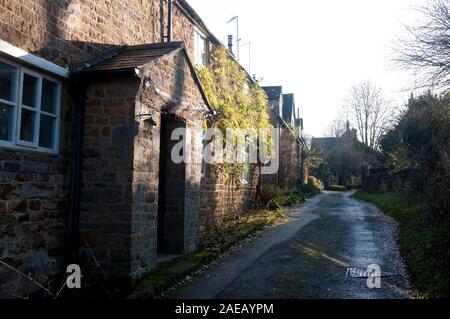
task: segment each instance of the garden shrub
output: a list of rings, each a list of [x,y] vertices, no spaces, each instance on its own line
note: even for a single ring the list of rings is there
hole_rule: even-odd
[[[275,210],[283,206],[286,201],[286,197],[283,191],[280,187],[273,185],[266,185],[262,187],[262,188],[260,196],[259,205],[264,208],[267,209],[271,210]]]
[[[308,179],[308,185],[312,185],[314,188],[318,190],[322,188],[323,185],[321,181],[315,177],[313,176],[309,176]]]

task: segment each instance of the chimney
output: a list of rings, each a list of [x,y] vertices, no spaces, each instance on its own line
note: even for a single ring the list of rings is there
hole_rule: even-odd
[[[233,52],[233,35],[228,35],[228,49],[232,55],[234,55]]]

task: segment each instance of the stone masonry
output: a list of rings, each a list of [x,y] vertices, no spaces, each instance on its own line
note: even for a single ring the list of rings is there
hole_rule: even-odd
[[[257,187],[259,183],[259,167],[251,164],[250,173],[251,178],[248,184],[241,184],[232,178],[226,182],[218,175],[215,165],[207,165],[206,174],[202,179],[201,188],[200,232],[200,236],[214,227],[220,226],[227,218],[232,218],[245,213],[250,210],[255,202],[257,193]]]
[[[161,236],[167,253],[190,253],[196,249],[199,212],[200,188],[201,150],[195,142],[206,108],[203,99],[195,82],[183,50],[176,51],[146,65],[139,73],[140,78],[124,77],[115,78],[110,76],[96,78],[89,83],[85,122],[83,155],[81,232],[84,249],[84,258],[92,264],[96,261],[113,275],[128,275],[135,279],[154,268],[157,251],[158,221],[164,226]],[[170,158],[172,147],[176,143],[169,141],[174,128],[191,128],[192,139],[184,142],[192,157],[187,164],[175,164]],[[148,126],[139,115],[151,116],[156,125]],[[164,198],[159,198],[160,192],[159,187],[164,187]],[[158,220],[159,209],[163,209],[162,220]],[[162,151],[165,155],[164,164],[160,160]]]
[[[137,132],[131,132],[136,93],[141,83],[129,80],[124,87],[123,79],[116,79],[108,83],[93,83],[87,94],[92,108],[85,118],[86,129],[84,138],[83,165],[86,189],[83,193],[83,214],[82,225],[87,243],[96,243],[100,247],[107,242],[111,244],[120,243],[114,251],[99,251],[99,260],[116,260],[116,268],[137,274],[152,267],[155,252],[149,249],[147,255],[136,252],[143,247],[151,247],[156,235],[147,231],[156,227],[150,219],[143,228],[141,209],[156,211],[157,192],[156,169],[159,164],[158,151],[154,145],[142,153],[136,151],[141,147],[138,136],[136,144],[122,153],[124,140]],[[68,213],[70,206],[70,189],[73,149],[74,109],[77,107],[71,94],[72,86],[71,80],[63,80],[61,109],[60,152],[56,155],[0,148],[0,258],[9,264],[43,282],[63,269],[63,255]],[[1,0],[0,5],[0,39],[24,50],[29,53],[65,67],[100,55],[123,44],[129,45],[161,42],[160,0],[101,1],[55,0]],[[184,41],[189,56],[193,56],[194,26],[179,4],[175,4],[173,10],[173,39]],[[0,296],[11,296],[11,290],[21,297],[33,289],[13,273],[0,266]],[[138,163],[132,162],[135,152],[151,164],[150,172],[130,171]],[[196,236],[191,228],[188,233],[191,238],[187,250],[193,249]],[[130,246],[130,240],[138,247],[134,253],[121,248]],[[101,236],[93,236],[100,227],[109,230]],[[141,183],[146,183],[148,189],[141,190]],[[107,232],[120,234],[116,237],[109,236]],[[101,221],[107,221],[105,225],[99,225]],[[130,215],[131,208],[137,213]],[[155,145],[159,137],[155,134]],[[96,214],[88,215],[94,209]],[[197,224],[191,222],[192,229]],[[165,76],[159,71],[160,78]],[[132,232],[140,235],[131,236]]]
[[[139,44],[161,42],[160,0],[42,0],[1,0],[0,5],[0,29],[1,39],[47,60],[63,66],[69,66],[102,54],[122,44],[134,45]],[[173,8],[173,39],[183,41],[188,49],[189,54],[193,53],[193,34],[194,26],[176,3]]]
[[[182,254],[196,251],[201,233],[226,218],[249,210],[255,199],[260,179],[257,165],[251,167],[249,184],[241,185],[231,181],[225,183],[217,176],[214,167],[209,166],[205,176],[201,176],[201,144],[198,143],[206,110],[205,101],[195,80],[195,74],[189,61],[194,57],[194,28],[200,25],[183,7],[183,1],[175,1],[173,11],[173,41],[184,41],[186,50],[176,50],[146,65],[137,76],[90,76],[82,79],[87,88],[83,137],[80,216],[81,258],[91,269],[100,268],[109,274],[137,278],[154,268],[158,247],[161,252]],[[60,152],[56,155],[12,149],[0,148],[0,259],[43,283],[65,270],[64,251],[67,233],[67,218],[70,211],[74,130],[74,116],[79,96],[73,94],[74,82],[81,79],[74,77],[62,80]],[[161,42],[161,26],[160,11],[161,0],[0,0],[0,39],[41,58],[65,67],[97,57],[120,46]],[[169,140],[164,128],[175,128],[191,128],[191,138],[184,141],[185,150],[189,150],[189,161],[185,164],[173,167],[161,165],[161,158],[167,158],[170,145],[161,142]],[[13,292],[22,298],[36,288],[20,280],[14,272],[0,267],[0,296],[14,297]],[[290,188],[296,182],[287,166],[283,169]],[[297,150],[289,148],[281,156],[297,161],[290,152]],[[145,121],[150,116],[155,125]],[[284,137],[288,144],[294,141],[288,137]]]

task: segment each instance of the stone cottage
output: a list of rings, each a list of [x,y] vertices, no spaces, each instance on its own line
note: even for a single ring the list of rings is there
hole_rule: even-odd
[[[303,120],[299,115],[299,110],[295,105],[294,94],[283,94],[282,86],[271,86],[269,87],[263,87],[267,95],[271,109],[271,122],[273,126],[278,128],[280,139],[280,166],[278,174],[264,176],[265,183],[279,186],[286,191],[296,190],[302,185],[307,183],[308,175],[305,163],[307,146],[303,138]]]
[[[4,0],[0,7],[0,262],[0,297],[25,296],[37,286],[19,277],[12,267],[45,285],[64,271],[67,264],[74,262],[88,268],[99,268],[109,275],[136,279],[153,269],[158,254],[187,254],[196,249],[203,232],[220,222],[228,214],[235,214],[249,209],[256,198],[259,170],[257,165],[252,165],[244,177],[244,186],[222,182],[213,167],[201,164],[201,145],[197,142],[201,134],[203,120],[213,112],[199,82],[194,67],[207,65],[210,49],[221,44],[186,1],[148,0],[113,1],[75,0]],[[173,130],[189,128],[192,134],[182,141],[189,161],[175,163],[169,159],[174,142],[171,138]],[[295,157],[300,156],[294,146]]]
[[[196,251],[199,221],[202,143],[195,143],[197,136],[201,136],[203,119],[212,110],[203,91],[183,42],[157,44],[128,46],[77,66],[73,71],[75,81],[83,84],[86,97],[84,108],[83,137],[81,151],[79,229],[82,247],[90,247],[93,254],[111,268],[110,272],[116,274],[126,273],[136,278],[149,271],[155,264],[157,252],[176,254],[185,254]],[[191,138],[183,140],[185,149],[190,149],[191,160],[176,164],[171,159],[171,152],[175,142],[170,139],[175,128],[190,128]]]

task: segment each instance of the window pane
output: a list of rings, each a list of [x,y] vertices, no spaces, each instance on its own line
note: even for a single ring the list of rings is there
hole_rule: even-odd
[[[29,110],[23,109],[22,108],[21,120],[20,135],[20,139],[24,141],[33,142],[34,140],[34,136],[35,116],[35,112]]]
[[[0,62],[0,99],[14,102],[13,101],[15,100],[14,93],[15,74],[16,70],[15,68],[6,64],[2,62]]]
[[[205,65],[206,47],[206,40],[197,31],[195,34],[195,61],[197,65],[203,66]]]
[[[54,147],[54,132],[55,118],[49,116],[43,115],[41,115],[40,122],[39,142],[39,146],[41,147],[52,148]]]
[[[11,130],[12,130],[13,112],[13,108],[10,106],[2,104],[0,104],[0,140],[9,141],[11,141],[12,137]]]
[[[55,83],[46,79],[43,79],[42,86],[42,91],[41,110],[45,111],[46,112],[55,114],[57,99],[57,90],[58,86],[57,83]]]
[[[24,74],[23,86],[22,103],[24,105],[35,108],[36,106],[36,100],[38,79],[30,75],[26,74]]]

